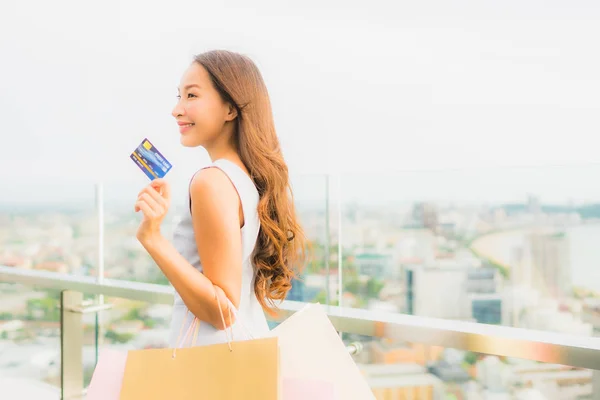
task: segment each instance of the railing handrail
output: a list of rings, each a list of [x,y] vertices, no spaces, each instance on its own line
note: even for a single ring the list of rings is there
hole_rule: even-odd
[[[519,358],[600,370],[600,338],[476,323],[377,311],[331,306],[326,306],[327,314],[337,330],[351,334],[394,339],[434,346],[449,347],[480,353]],[[172,304],[174,291],[171,286],[109,279],[98,282],[95,277],[81,276],[0,266],[0,282],[18,283],[40,288],[78,291],[84,293],[131,299],[159,304]],[[304,306],[303,302],[285,301],[280,307],[281,313],[276,319],[283,320]]]

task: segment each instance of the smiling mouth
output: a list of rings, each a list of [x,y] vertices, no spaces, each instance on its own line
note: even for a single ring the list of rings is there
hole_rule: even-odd
[[[196,125],[193,123],[189,123],[191,124],[180,125],[180,127],[190,127]]]

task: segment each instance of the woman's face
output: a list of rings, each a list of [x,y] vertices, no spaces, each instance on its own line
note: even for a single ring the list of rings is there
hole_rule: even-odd
[[[220,95],[214,87],[207,71],[199,63],[195,62],[185,71],[180,83],[178,101],[172,112],[173,117],[175,117],[179,126],[181,144],[187,147],[201,146],[205,147],[219,137],[223,130],[225,123],[234,119],[235,115],[230,105],[223,101]]]

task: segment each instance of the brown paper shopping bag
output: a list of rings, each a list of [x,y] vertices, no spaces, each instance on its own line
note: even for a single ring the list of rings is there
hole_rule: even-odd
[[[234,342],[227,336],[228,343],[196,347],[169,349],[153,349],[129,351],[119,400],[185,400],[189,399],[228,400],[280,400],[279,358],[278,338],[254,339]],[[185,342],[190,331],[200,323],[195,318],[193,323],[189,328],[183,341]]]

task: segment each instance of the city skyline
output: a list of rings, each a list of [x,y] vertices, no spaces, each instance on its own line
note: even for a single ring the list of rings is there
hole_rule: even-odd
[[[467,207],[447,208],[425,203],[387,211],[382,207],[362,207],[350,204],[342,214],[342,235],[340,243],[336,223],[330,226],[330,251],[325,251],[327,241],[322,241],[326,228],[323,210],[301,211],[300,215],[315,250],[299,282],[294,280],[288,300],[337,304],[339,297],[344,307],[515,327],[588,337],[595,335],[599,328],[597,269],[600,253],[594,239],[598,236],[599,220],[546,207],[542,199],[530,194],[521,201],[524,206],[508,205],[502,210],[491,207]],[[98,221],[93,206],[83,213],[0,213],[5,223],[0,230],[0,266],[90,276],[98,275],[99,249],[103,248],[104,274],[106,279],[165,284],[169,282],[134,237],[138,216],[126,208],[106,206],[104,244],[99,248],[97,235]],[[424,353],[422,344],[397,342],[352,335],[345,338],[347,342],[360,341],[364,349],[355,360],[360,368],[369,371],[368,378],[376,393],[383,394],[377,388],[384,372],[392,387],[419,377],[433,383],[422,393],[457,394],[484,392],[489,388],[507,393],[520,389],[513,381],[498,381],[498,375],[509,371],[522,379],[519,360],[505,360],[469,352],[434,348]],[[16,285],[7,285],[0,311],[0,343],[9,343],[9,351],[2,354],[19,365],[0,365],[0,373],[27,375],[33,379],[60,385],[52,368],[34,369],[28,357],[29,352],[44,349],[51,364],[59,356],[58,345],[53,353],[48,344],[29,339],[44,336],[57,342],[60,334],[56,293],[45,293]],[[118,304],[114,311],[104,312],[102,317],[103,347],[133,346],[137,348],[164,347],[171,307],[107,298],[107,302]],[[526,368],[551,369],[563,379],[577,378],[587,386],[578,386],[581,390],[590,391],[591,371],[531,363]],[[83,347],[87,355],[83,364],[87,383],[95,364],[91,348]],[[178,218],[165,219],[164,231],[169,237]],[[86,341],[95,340],[93,329],[84,330]],[[372,195],[370,188],[355,180],[358,187]],[[341,270],[338,257],[339,245],[342,250]],[[457,376],[463,384],[462,388],[456,386]],[[339,216],[331,209],[333,220]],[[441,297],[430,293],[445,293]]]
[[[307,174],[301,175],[291,173],[290,177],[297,202],[301,204],[318,205],[324,203],[326,198],[326,183],[328,179],[330,202],[338,203],[337,194],[340,189],[343,204],[357,203],[367,205],[380,205],[388,203],[410,203],[421,202],[469,204],[469,205],[519,203],[526,201],[528,196],[535,196],[545,204],[580,204],[600,202],[600,186],[590,184],[600,179],[600,164],[582,166],[562,166],[460,169],[417,171],[402,171],[391,173],[372,173],[332,175]],[[94,204],[97,183],[91,181],[83,182],[75,180],[71,181],[67,178],[61,179],[44,179],[37,182],[29,180],[18,184],[8,184],[0,201],[0,206],[19,203],[41,205],[45,203],[81,203]],[[125,203],[128,198],[134,199],[141,188],[150,182],[129,159],[129,163],[119,179],[103,183],[105,202]],[[166,178],[171,184],[174,198],[185,198],[188,180],[196,170],[189,163],[176,168]]]

